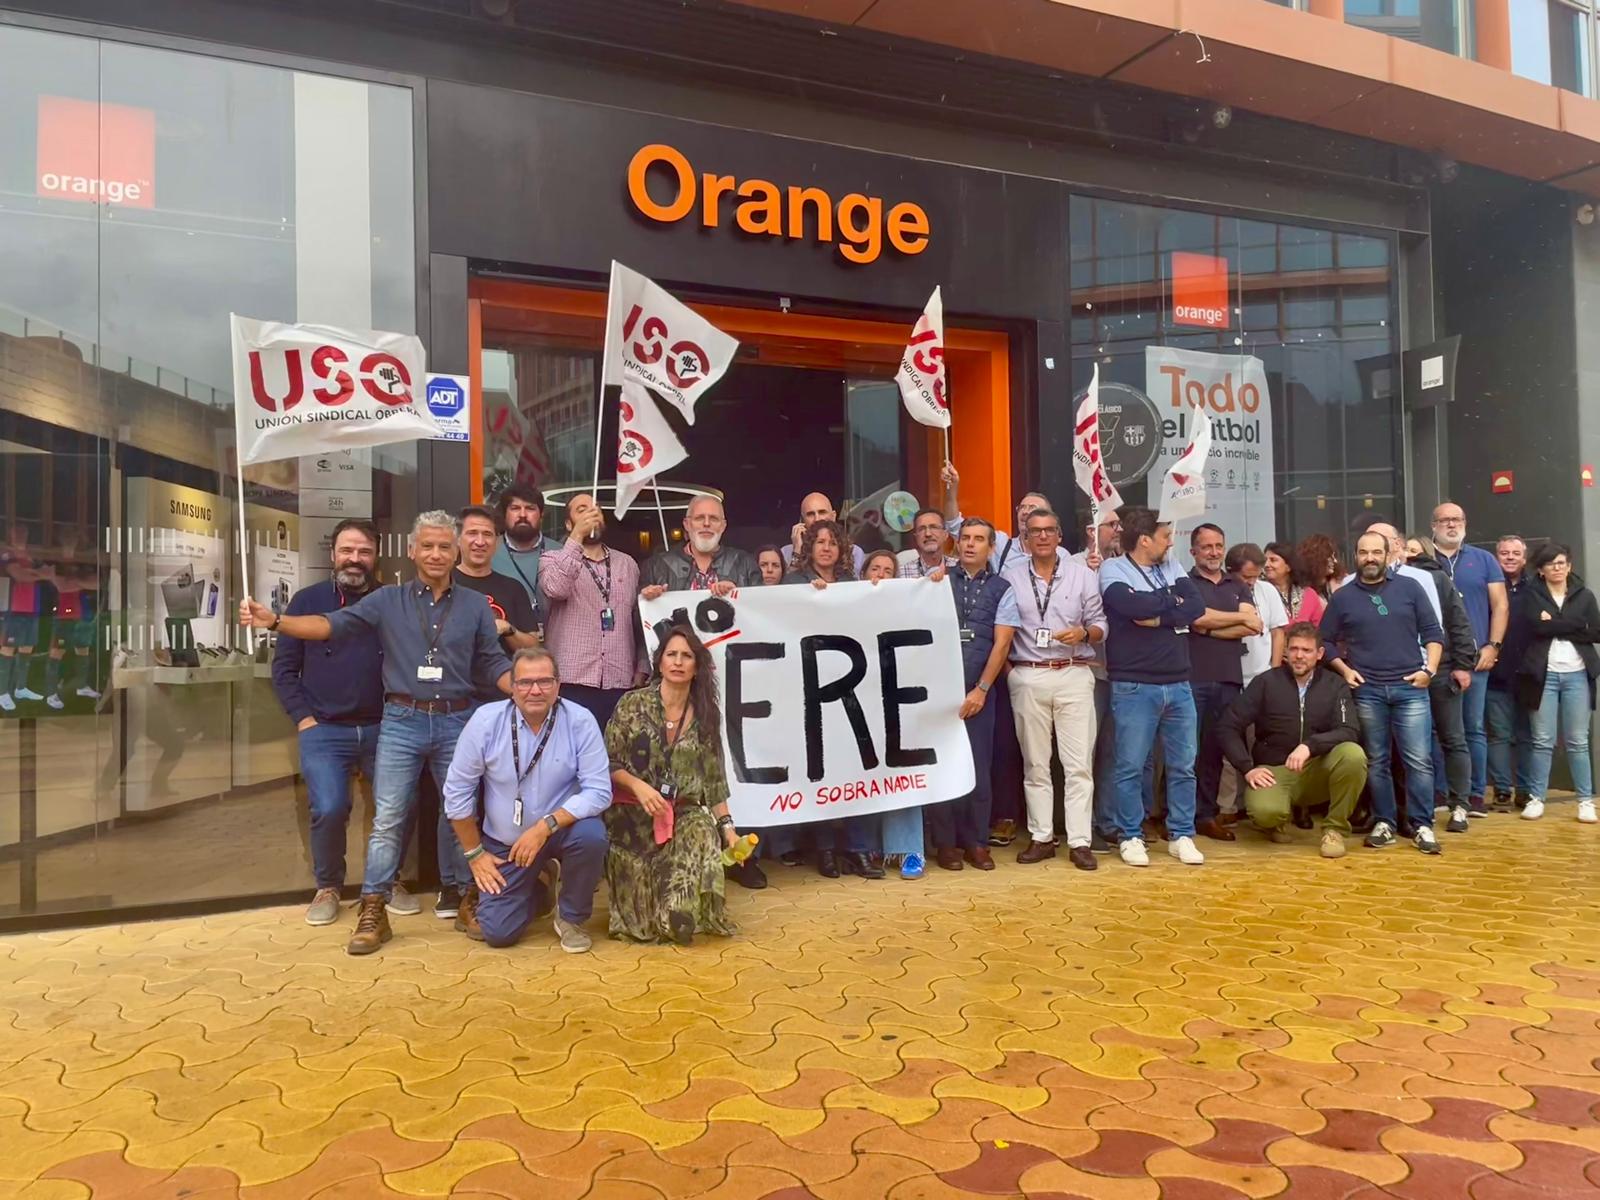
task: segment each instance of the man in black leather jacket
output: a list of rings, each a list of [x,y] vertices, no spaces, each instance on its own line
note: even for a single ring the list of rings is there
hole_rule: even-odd
[[[641,570],[641,596],[653,600],[665,591],[692,590],[711,590],[723,596],[735,588],[758,587],[762,584],[761,573],[754,557],[746,552],[721,543],[727,524],[723,503],[714,496],[700,495],[691,500],[683,522],[685,542],[677,547],[670,547],[650,559]]]
[[[1336,859],[1345,853],[1344,837],[1351,833],[1350,818],[1365,783],[1367,763],[1354,701],[1347,684],[1333,672],[1318,669],[1325,649],[1318,626],[1300,621],[1286,631],[1284,665],[1261,674],[1235,699],[1219,720],[1218,738],[1225,756],[1245,781],[1245,808],[1257,828],[1267,832],[1274,842],[1291,842],[1290,823],[1294,807],[1329,804],[1321,842],[1322,856]],[[1246,746],[1245,730],[1254,725],[1254,748]]]

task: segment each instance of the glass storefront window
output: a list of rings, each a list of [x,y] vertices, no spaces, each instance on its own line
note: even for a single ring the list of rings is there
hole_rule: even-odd
[[[1576,5],[1559,0],[1510,0],[1510,10],[1513,72],[1524,77],[1586,95],[1591,87],[1590,32],[1591,15],[1588,4]]]
[[[1071,198],[1073,390],[1080,395],[1098,363],[1108,460],[1125,502],[1158,504],[1161,466],[1154,466],[1154,444],[1186,443],[1172,400],[1174,379],[1213,370],[1214,494],[1235,501],[1218,513],[1230,541],[1296,540],[1323,531],[1342,543],[1354,519],[1373,509],[1395,518],[1402,493],[1393,242],[1391,238],[1151,207],[1077,196]],[[1081,523],[1089,514],[1072,481],[1070,462],[1055,468],[1047,455],[1045,484],[1049,494],[1076,497]],[[1266,396],[1246,392],[1256,369],[1264,376]]]
[[[1453,54],[1464,53],[1462,10],[1461,0],[1345,0],[1345,22]]]
[[[252,656],[231,619],[240,591],[228,313],[411,332],[416,308],[412,95],[407,89],[69,35],[0,25],[0,465],[0,864],[0,916],[99,910],[303,889],[310,877],[295,734],[271,690],[269,644]],[[327,574],[327,532],[341,516],[373,516],[384,535],[384,577],[393,579],[415,509],[415,448],[404,446],[247,468],[245,520],[251,556],[277,555],[295,587]],[[359,872],[365,835],[351,823],[351,879]]]

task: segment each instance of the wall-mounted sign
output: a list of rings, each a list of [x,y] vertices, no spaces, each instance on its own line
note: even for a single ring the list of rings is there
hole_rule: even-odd
[[[472,426],[471,420],[470,381],[467,376],[428,373],[426,384],[426,404],[439,426],[439,433],[431,440],[470,441]]]
[[[1174,324],[1219,329],[1229,328],[1229,300],[1228,261],[1224,258],[1194,253],[1174,251],[1171,255],[1172,308],[1171,319]]]
[[[1509,470],[1493,472],[1491,480],[1492,492],[1496,494],[1506,494],[1514,491],[1514,472]]]
[[[122,207],[152,208],[154,204],[155,132],[153,110],[42,94],[38,99],[37,122],[36,194],[42,197],[88,203],[102,202]]]
[[[919,255],[928,247],[931,232],[928,214],[920,205],[907,201],[888,204],[883,198],[853,191],[836,199],[822,187],[791,185],[785,188],[763,178],[741,178],[711,170],[698,174],[685,154],[671,145],[654,143],[637,150],[629,164],[627,174],[628,193],[635,208],[647,218],[667,225],[692,218],[704,227],[714,229],[730,223],[745,234],[837,244],[838,254],[851,263],[868,264],[878,260],[886,244],[905,256]]]

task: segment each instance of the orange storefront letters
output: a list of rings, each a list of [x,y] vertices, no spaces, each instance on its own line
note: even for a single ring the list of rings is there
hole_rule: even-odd
[[[698,210],[700,224],[707,228],[720,228],[731,209],[733,222],[747,234],[832,243],[837,235],[839,254],[850,263],[869,264],[879,259],[885,240],[892,249],[909,256],[920,254],[930,242],[930,224],[927,212],[914,202],[900,202],[886,208],[883,199],[853,191],[836,202],[822,187],[783,187],[761,178],[739,181],[733,176],[707,172],[697,175],[685,154],[673,147],[660,143],[643,146],[630,160],[627,178],[629,195],[638,212],[651,219],[668,225],[687,219]],[[664,204],[651,195],[647,183],[652,168],[660,168],[674,181],[670,198]]]

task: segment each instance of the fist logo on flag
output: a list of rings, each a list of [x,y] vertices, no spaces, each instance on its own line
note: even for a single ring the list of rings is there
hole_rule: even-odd
[[[620,403],[620,417],[624,426],[619,432],[618,470],[621,475],[647,469],[655,453],[648,438],[625,425],[635,420],[635,409],[626,399]]]
[[[944,332],[941,291],[937,287],[915,326],[905,349],[895,378],[909,416],[921,424],[948,429],[952,423],[946,391]]]
[[[677,387],[689,387],[699,381],[705,370],[705,356],[703,350],[691,343],[679,343],[668,358],[667,367],[669,377]]]
[[[395,363],[387,362],[377,367],[373,374],[374,381],[391,397],[401,395],[408,385],[403,373]]]

